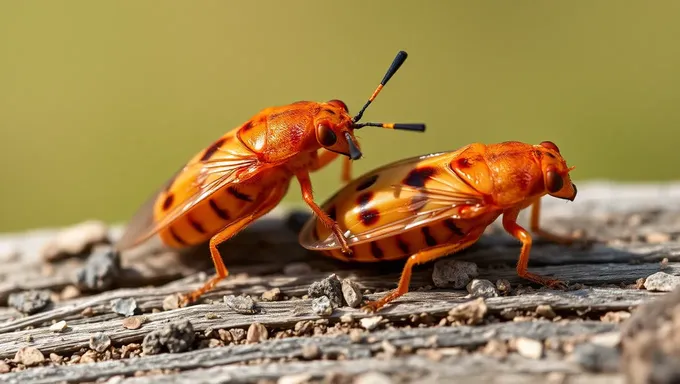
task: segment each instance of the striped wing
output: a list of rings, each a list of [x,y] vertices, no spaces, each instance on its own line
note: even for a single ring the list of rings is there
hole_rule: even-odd
[[[469,186],[453,173],[442,171],[439,176],[433,177],[429,183],[421,187],[410,186],[394,182],[372,192],[381,193],[385,196],[375,207],[381,218],[377,225],[370,226],[354,221],[351,225],[343,226],[344,222],[339,222],[349,245],[355,245],[395,235],[407,230],[424,226],[445,219],[473,218],[494,208],[484,203],[484,196]],[[362,181],[389,168],[394,170],[398,167],[415,168],[415,164],[426,165],[444,163],[443,158],[455,158],[455,153],[442,153],[404,160],[381,168],[367,174],[348,185],[325,203],[322,208],[327,211],[330,205],[336,205],[341,201],[356,201],[355,196],[351,194]],[[300,244],[307,249],[316,250],[324,250],[341,249],[332,233],[324,238],[315,237],[317,218],[313,216],[305,223],[299,237]],[[359,207],[350,204],[352,215],[357,214]],[[338,212],[336,216],[341,217],[343,213]]]
[[[180,170],[142,205],[127,225],[123,235],[116,245],[119,250],[124,250],[139,245],[170,225],[199,203],[230,184],[241,182],[250,178],[263,169],[256,156],[237,151],[232,151],[227,148],[219,149],[219,155],[203,162],[192,162]],[[194,182],[187,184],[180,195],[187,196],[159,220],[154,220],[153,213],[153,208],[162,192],[175,180],[184,175],[194,175]]]

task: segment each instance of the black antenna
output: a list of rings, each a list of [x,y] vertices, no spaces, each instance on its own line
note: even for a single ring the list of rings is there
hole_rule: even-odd
[[[351,125],[355,130],[367,126],[380,127],[390,129],[405,130],[423,132],[425,131],[425,124],[406,124],[384,123],[372,123],[368,122],[364,123],[357,123],[361,118],[367,108],[377,96],[383,88],[405,61],[408,55],[405,51],[400,51],[385,74],[381,82],[360,111],[352,120],[354,124]]]
[[[382,89],[391,78],[401,66],[409,55],[404,51],[400,51],[396,56],[381,82],[368,100],[357,115],[353,118],[353,122],[359,121],[363,115],[366,109],[378,95]]]
[[[384,123],[367,123],[357,123],[352,126],[356,129],[361,128],[365,126],[380,127],[390,129],[405,130],[423,132],[425,131],[425,124],[406,124]]]

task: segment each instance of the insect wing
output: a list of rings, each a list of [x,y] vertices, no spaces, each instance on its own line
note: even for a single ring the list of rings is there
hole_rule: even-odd
[[[144,203],[126,226],[125,232],[115,246],[120,250],[131,248],[147,240],[155,234],[170,225],[176,220],[199,203],[231,183],[236,183],[246,180],[256,174],[260,169],[258,160],[256,156],[241,153],[223,148],[219,156],[214,156],[206,162],[197,162],[187,165],[172,178],[158,191]],[[153,209],[158,197],[170,183],[183,174],[195,174],[195,182],[188,184],[182,194],[187,197],[164,215],[160,220],[155,221],[153,217]]]
[[[489,210],[489,206],[484,203],[483,196],[472,189],[456,175],[451,173],[441,176],[435,176],[430,184],[422,187],[416,187],[394,183],[389,186],[394,197],[389,199],[389,207],[379,207],[380,217],[400,217],[394,220],[388,220],[383,224],[367,228],[358,221],[346,228],[345,236],[349,245],[355,245],[395,235],[409,229],[425,226],[437,221],[449,218],[473,218]],[[316,240],[313,235],[317,220],[314,215],[305,225],[300,234],[300,242],[303,247],[312,250],[324,250],[339,249],[340,247],[332,233],[325,238]],[[409,165],[422,160],[439,156],[451,156],[447,153],[430,155],[399,161],[389,166],[380,168],[378,172],[389,167]],[[342,195],[343,191],[354,188],[356,184],[361,182],[361,177],[330,199],[324,206],[329,205],[336,198]],[[432,159],[433,163],[437,163],[437,159]]]

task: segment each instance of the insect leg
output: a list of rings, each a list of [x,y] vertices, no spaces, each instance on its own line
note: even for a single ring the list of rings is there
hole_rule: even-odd
[[[574,243],[578,239],[574,237],[558,235],[542,229],[540,226],[540,218],[541,200],[537,199],[532,205],[530,224],[532,232],[534,232],[538,235],[548,240],[559,244],[570,245]]]
[[[333,220],[314,202],[311,181],[309,176],[309,172],[305,169],[297,172],[296,176],[300,185],[303,199],[327,228],[333,232],[337,240],[345,253],[351,254],[351,251],[343,234],[338,224]]]
[[[402,272],[399,283],[397,288],[378,300],[369,302],[361,308],[365,311],[373,312],[378,310],[387,304],[408,292],[412,273],[412,268],[416,265],[428,262],[461,250],[473,244],[478,239],[478,235],[467,239],[466,241],[453,244],[445,244],[426,249],[410,256],[407,260]]]
[[[528,231],[517,224],[516,220],[520,210],[518,209],[504,211],[502,223],[506,231],[522,243],[520,254],[516,269],[519,276],[525,279],[553,288],[566,288],[565,284],[559,280],[546,277],[534,273],[528,272],[528,265],[531,247],[532,245],[532,238]]]
[[[249,224],[273,209],[278,204],[285,194],[287,190],[287,185],[283,188],[276,188],[262,200],[256,211],[245,217],[225,227],[217,234],[210,239],[209,244],[210,253],[217,273],[207,282],[201,287],[188,294],[183,296],[181,302],[182,306],[196,301],[205,293],[213,289],[215,285],[228,276],[229,272],[217,247],[222,243],[233,237]]]

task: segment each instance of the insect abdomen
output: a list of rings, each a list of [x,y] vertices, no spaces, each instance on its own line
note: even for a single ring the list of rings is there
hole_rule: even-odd
[[[332,250],[328,255],[342,260],[362,262],[374,262],[396,260],[406,258],[422,250],[444,244],[453,244],[462,240],[479,238],[487,225],[480,226],[480,220],[461,220],[447,219],[429,225],[409,230],[396,235],[352,246],[353,254],[350,258],[339,250]],[[482,224],[491,223],[500,213],[489,216]]]
[[[232,186],[225,187],[197,205],[165,229],[158,233],[165,244],[171,247],[180,248],[201,244],[207,241],[226,226],[241,217],[253,208],[253,203],[261,190],[253,185],[244,184],[238,187]]]

